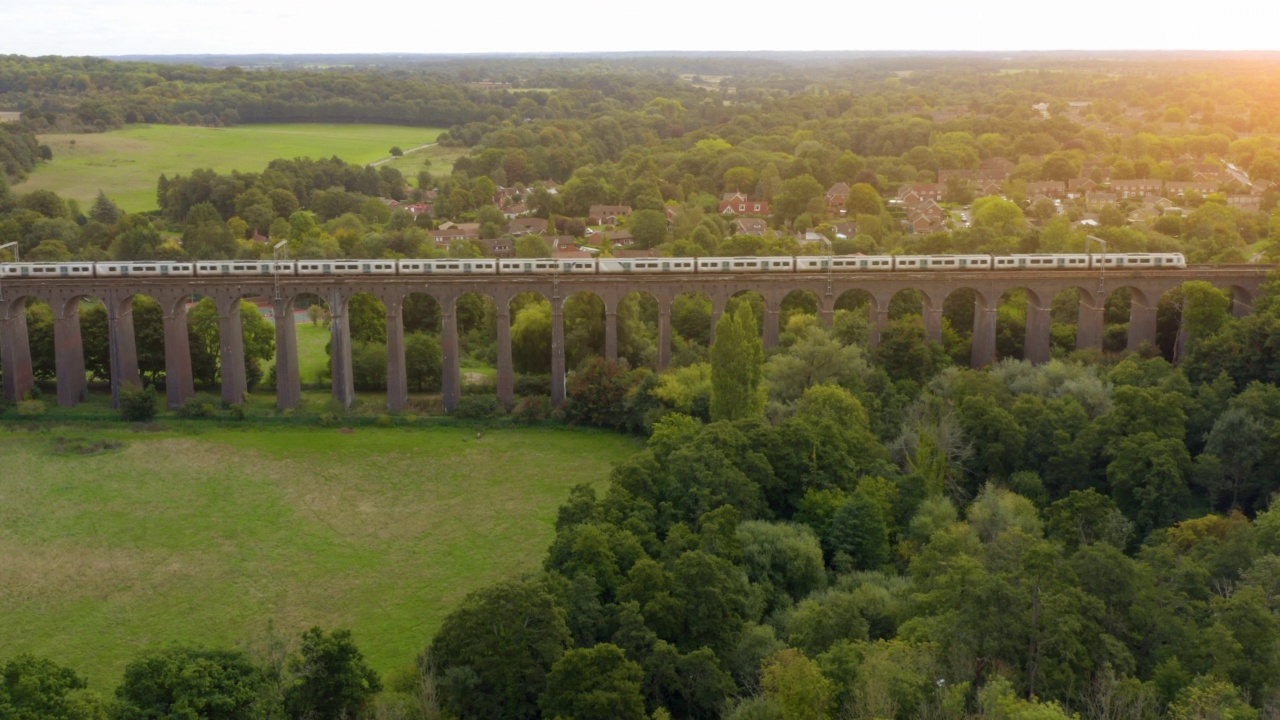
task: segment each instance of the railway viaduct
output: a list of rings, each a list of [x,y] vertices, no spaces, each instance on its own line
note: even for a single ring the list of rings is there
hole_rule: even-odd
[[[994,361],[996,350],[996,311],[1003,292],[1023,288],[1029,296],[1025,358],[1040,363],[1050,358],[1050,306],[1058,292],[1076,287],[1080,294],[1077,348],[1102,347],[1104,303],[1109,292],[1127,287],[1132,295],[1128,348],[1155,341],[1158,300],[1164,293],[1190,280],[1205,280],[1231,293],[1234,315],[1248,314],[1270,266],[1193,266],[1183,270],[1153,270],[968,272],[663,275],[448,276],[248,277],[46,279],[4,279],[0,285],[0,361],[3,371],[3,398],[13,402],[35,387],[24,311],[27,299],[47,301],[54,313],[58,405],[71,406],[86,398],[87,384],[79,318],[81,299],[101,298],[108,312],[112,399],[126,383],[140,383],[132,315],[132,298],[140,293],[156,299],[163,306],[167,403],[174,408],[194,393],[186,320],[187,304],[195,295],[213,298],[219,313],[222,400],[239,403],[247,391],[238,300],[246,297],[269,298],[276,318],[291,318],[295,300],[306,293],[326,300],[331,312],[333,397],[348,407],[354,398],[350,330],[345,312],[350,297],[367,292],[385,303],[388,340],[388,408],[402,411],[407,401],[402,304],[411,293],[430,295],[439,303],[442,318],[443,398],[446,409],[453,410],[461,391],[456,301],[467,292],[489,296],[497,308],[497,395],[510,407],[514,386],[509,305],[517,293],[536,292],[550,299],[552,310],[552,402],[559,405],[565,398],[564,300],[581,291],[598,295],[605,304],[607,358],[617,358],[617,307],[626,294],[646,291],[656,299],[659,307],[659,366],[666,366],[671,355],[671,301],[684,292],[704,293],[712,301],[712,328],[733,295],[745,291],[757,291],[765,301],[763,340],[767,349],[778,344],[780,306],[791,291],[809,291],[817,297],[819,318],[829,326],[837,299],[848,290],[864,290],[870,297],[871,342],[875,344],[888,320],[889,303],[896,293],[914,288],[923,295],[926,338],[941,342],[943,300],[955,290],[971,289],[976,293],[971,364],[978,368]],[[281,408],[298,407],[301,397],[295,323],[276,322],[277,405]]]

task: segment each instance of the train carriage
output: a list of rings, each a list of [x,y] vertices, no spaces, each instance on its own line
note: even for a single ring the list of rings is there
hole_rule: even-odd
[[[437,274],[450,275],[459,275],[478,274],[491,275],[497,273],[497,261],[492,259],[458,259],[442,260],[400,260],[397,267],[398,273],[404,275],[416,275],[420,274],[431,275]]]
[[[4,277],[28,277],[45,278],[68,277],[94,277],[94,263],[7,263],[0,266]]]
[[[276,262],[270,261],[216,260],[214,261],[199,261],[195,263],[195,275],[200,276],[255,276],[294,275],[296,264],[291,261]]]
[[[701,257],[696,259],[696,271],[700,273],[739,273],[772,272],[793,272],[795,268],[795,257],[749,257],[709,258]]]
[[[894,260],[892,256],[836,256],[831,259],[831,266],[833,271],[882,272],[892,271],[894,266]]]
[[[395,275],[397,271],[397,263],[392,260],[307,260],[296,263],[297,275]]]
[[[134,261],[130,262],[118,262],[96,263],[94,269],[94,274],[99,277],[144,277],[191,276],[195,274],[195,264],[186,262],[179,262]]]
[[[694,258],[623,258],[619,259],[603,259],[599,261],[599,271],[603,274],[659,274],[682,273],[694,273],[696,268]]]
[[[504,259],[498,261],[498,273],[515,275],[526,274],[553,274],[567,272],[567,266],[574,262],[570,260],[542,259],[526,258],[524,259]]]

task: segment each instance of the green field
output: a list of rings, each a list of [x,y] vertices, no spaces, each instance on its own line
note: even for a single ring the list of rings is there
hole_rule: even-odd
[[[226,128],[155,125],[138,125],[100,134],[45,134],[38,139],[52,148],[54,160],[40,165],[25,182],[14,188],[20,193],[44,188],[79,201],[86,212],[100,189],[128,212],[156,209],[155,188],[160,174],[185,174],[196,168],[211,168],[220,172],[235,170],[258,173],[274,158],[337,156],[348,162],[363,164],[386,158],[392,145],[406,150],[434,142],[441,129],[377,125],[309,124],[285,124],[277,125],[248,125]],[[396,166],[406,171],[411,164],[416,166],[407,175],[415,177],[425,155],[416,152],[398,160]]]
[[[487,429],[480,438],[468,427],[327,429],[253,426],[237,429],[191,423],[166,431],[146,433],[65,426],[38,433],[0,424],[0,646],[5,656],[29,651],[67,664],[88,677],[93,689],[107,693],[118,683],[123,665],[143,650],[177,643],[248,647],[263,642],[270,622],[278,635],[294,636],[307,626],[349,627],[376,669],[383,672],[410,664],[444,617],[468,591],[535,568],[551,538],[555,510],[575,483],[604,484],[611,465],[638,448],[635,440],[614,434],[542,428]],[[123,441],[123,448],[92,456],[57,450],[59,437]]]

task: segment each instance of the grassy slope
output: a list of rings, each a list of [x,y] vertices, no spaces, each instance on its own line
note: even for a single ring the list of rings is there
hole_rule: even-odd
[[[367,163],[386,157],[394,144],[406,149],[433,142],[440,129],[374,125],[306,124],[248,125],[229,128],[213,128],[155,125],[138,125],[102,134],[46,135],[39,138],[53,149],[54,161],[40,165],[28,180],[14,189],[20,193],[49,188],[63,196],[79,200],[86,212],[101,188],[126,211],[142,211],[156,208],[155,187],[160,174],[186,174],[196,168],[211,168],[220,172],[235,170],[257,173],[275,158],[336,156],[352,163]]]
[[[66,663],[89,677],[94,688],[107,692],[118,682],[123,665],[143,649],[183,642],[228,647],[261,641],[269,622],[289,637],[308,626],[349,627],[378,671],[411,663],[447,612],[470,590],[537,567],[551,535],[555,509],[576,482],[604,483],[610,465],[636,449],[635,441],[617,435],[547,429],[489,430],[481,440],[464,428],[327,430],[282,428],[243,430],[204,427],[198,435],[69,429],[34,435],[0,427],[0,626],[2,653],[33,652]],[[96,456],[56,455],[50,449],[59,432],[95,440],[111,438],[125,441],[124,450]]]

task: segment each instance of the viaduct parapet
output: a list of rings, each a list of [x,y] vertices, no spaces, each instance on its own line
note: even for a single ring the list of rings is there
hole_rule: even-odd
[[[110,343],[110,381],[114,402],[125,385],[140,382],[132,313],[133,297],[146,294],[163,306],[167,405],[176,407],[194,394],[186,315],[188,302],[199,295],[214,299],[219,316],[222,401],[240,403],[247,391],[239,304],[240,298],[268,298],[277,318],[292,318],[296,298],[311,294],[327,302],[331,314],[333,396],[346,407],[355,399],[347,308],[350,297],[363,292],[379,298],[386,306],[388,357],[388,409],[404,410],[408,394],[404,349],[403,303],[411,294],[424,294],[438,301],[442,316],[443,403],[451,411],[461,395],[461,380],[456,305],[459,297],[472,292],[492,298],[497,310],[497,395],[508,408],[514,401],[510,301],[520,293],[535,292],[550,300],[552,311],[552,402],[559,406],[565,399],[566,362],[563,309],[565,299],[579,293],[594,293],[605,303],[606,358],[616,359],[618,344],[617,308],[629,292],[650,293],[658,303],[659,368],[671,360],[671,303],[681,293],[702,293],[712,300],[711,330],[733,295],[746,291],[758,292],[764,300],[763,338],[766,348],[778,345],[781,303],[793,291],[810,291],[817,298],[819,320],[830,326],[838,297],[857,289],[869,294],[871,341],[874,347],[888,320],[889,301],[901,290],[918,290],[923,297],[926,338],[941,342],[943,301],[956,290],[971,289],[976,294],[971,365],[982,368],[996,357],[996,312],[1001,296],[1009,290],[1024,289],[1029,298],[1024,355],[1038,364],[1050,358],[1050,310],[1054,297],[1063,290],[1078,288],[1080,301],[1076,348],[1102,348],[1104,303],[1111,292],[1127,287],[1132,297],[1127,345],[1132,349],[1156,339],[1157,306],[1162,295],[1189,280],[1205,280],[1230,293],[1236,316],[1248,314],[1271,266],[1196,266],[1175,270],[1011,271],[852,273],[707,274],[691,275],[383,276],[12,279],[0,280],[0,351],[4,400],[18,400],[35,387],[24,306],[29,298],[48,302],[54,313],[58,405],[71,407],[86,397],[87,385],[79,316],[80,300],[97,297],[106,305]],[[280,408],[295,408],[302,402],[295,322],[276,322],[276,401]]]

